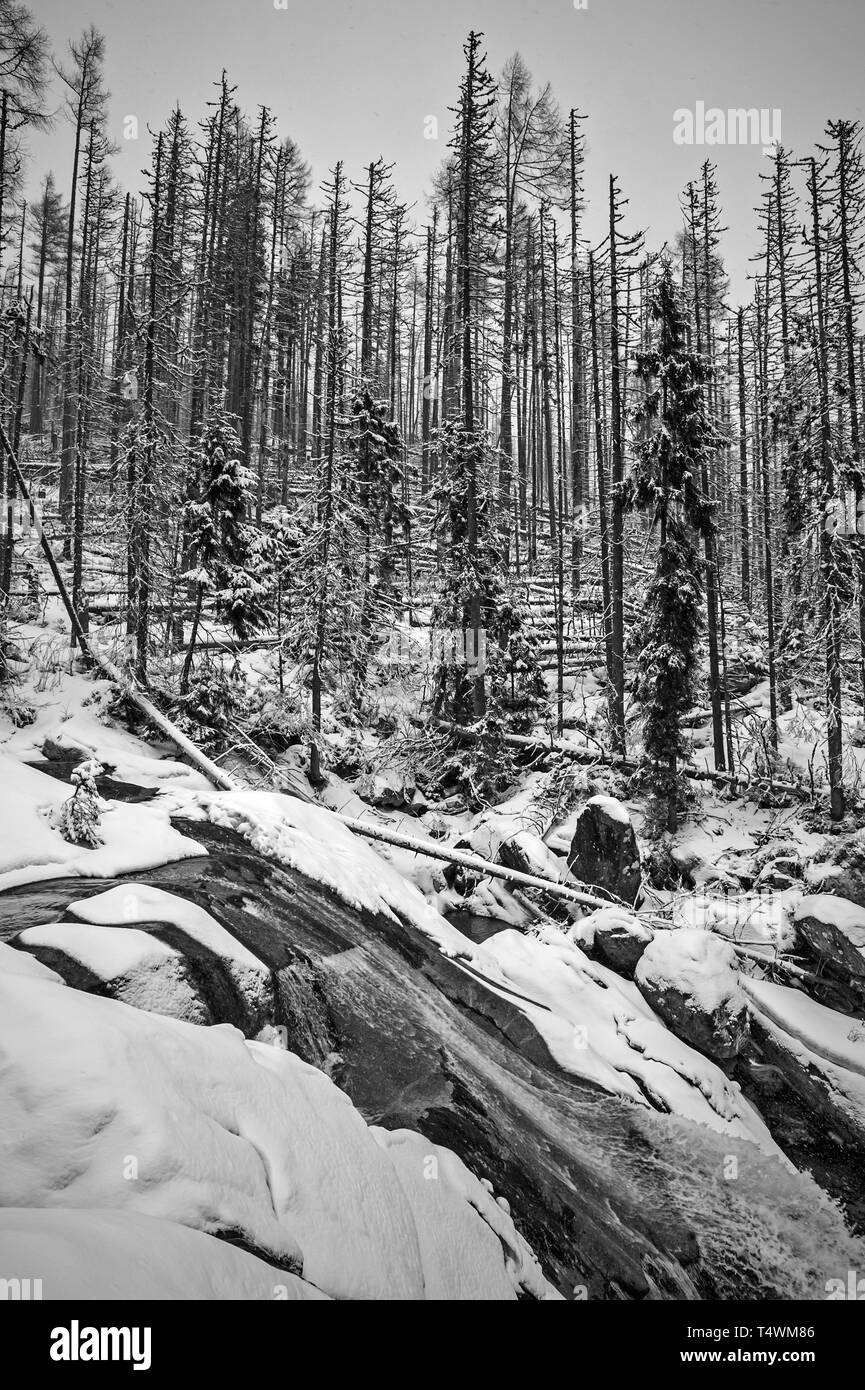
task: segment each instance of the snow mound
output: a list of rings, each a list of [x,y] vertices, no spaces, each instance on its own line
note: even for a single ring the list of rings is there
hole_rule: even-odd
[[[20,975],[52,982],[63,984],[61,976],[26,952],[17,949],[5,942],[0,942],[0,971],[12,975]]]
[[[514,1298],[520,1290],[542,1298],[552,1294],[534,1257],[497,1203],[493,1222],[488,1191],[458,1159],[417,1136],[400,1141],[370,1129],[345,1095],[322,1073],[276,1047],[249,1041],[228,1024],[206,1029],[38,979],[1,972],[0,977],[0,1045],[5,1059],[0,1084],[0,1129],[8,1140],[0,1181],[0,1205],[61,1211],[107,1209],[227,1238],[281,1271],[298,1276],[333,1297],[378,1299],[448,1297]]]
[[[682,928],[677,930],[658,932],[646,949],[637,968],[637,983],[650,982],[657,989],[672,989],[691,998],[695,1007],[708,1014],[729,1005],[739,1006],[743,1001],[736,965],[736,955],[732,946],[711,933],[695,928]]]
[[[189,901],[157,887],[141,883],[129,882],[70,905],[69,912],[84,922],[100,926],[152,922],[169,924],[177,927],[208,950],[235,966],[239,972],[261,972],[264,967],[261,961],[202,908]]]
[[[593,796],[586,802],[586,806],[596,806],[604,812],[609,819],[621,823],[631,825],[630,816],[626,808],[620,800],[608,795],[598,794]]]
[[[73,958],[105,982],[142,969],[157,967],[165,961],[177,959],[177,953],[169,946],[144,932],[134,929],[116,928],[110,932],[103,928],[82,924],[61,922],[25,929],[17,939],[22,945],[56,949]]]
[[[685,928],[657,933],[640,958],[635,971],[635,981],[644,996],[677,1036],[715,1059],[726,1060],[738,1054],[746,1045],[749,1034],[749,1017],[746,998],[740,986],[734,949],[730,944],[709,932]]]
[[[193,1229],[131,1211],[10,1207],[0,1212],[0,1277],[11,1277],[11,1270],[39,1270],[41,1274],[41,1297],[46,1300],[325,1300],[328,1296],[301,1279],[223,1241]]]
[[[66,842],[48,819],[72,795],[72,787],[23,764],[5,752],[0,752],[0,780],[4,789],[0,804],[0,890],[56,876],[112,877],[122,873],[136,872],[205,853],[201,847],[172,828],[167,807],[161,800],[139,804],[104,803],[99,833],[104,843],[93,850]]]

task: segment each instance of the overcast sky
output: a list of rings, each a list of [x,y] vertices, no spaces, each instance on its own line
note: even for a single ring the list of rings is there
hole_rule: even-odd
[[[147,161],[146,125],[159,126],[177,100],[191,121],[198,121],[224,66],[249,114],[262,102],[274,111],[280,132],[296,139],[318,182],[339,157],[353,179],[377,155],[394,162],[399,193],[423,218],[429,177],[445,152],[462,66],[461,44],[471,26],[483,30],[493,73],[518,48],[537,80],[550,81],[564,112],[574,105],[587,113],[589,234],[601,238],[608,174],[615,171],[630,202],[630,227],[647,227],[651,246],[675,232],[679,192],[709,155],[716,161],[727,227],[723,246],[737,299],[747,296],[748,257],[756,250],[754,207],[759,196],[758,172],[769,164],[759,146],[686,147],[673,142],[673,111],[703,102],[708,107],[781,109],[781,141],[798,152],[809,150],[829,117],[864,118],[865,0],[590,0],[579,11],[571,0],[294,0],[277,10],[273,0],[39,0],[33,7],[58,53],[91,21],[105,34],[112,137],[122,146],[113,166],[123,187],[138,187],[140,169]],[[53,133],[31,139],[36,173],[51,167],[67,189],[71,154],[68,128],[59,120]],[[122,139],[123,118],[137,115],[143,137],[136,142]],[[424,139],[424,120],[431,114],[439,119],[439,141]]]

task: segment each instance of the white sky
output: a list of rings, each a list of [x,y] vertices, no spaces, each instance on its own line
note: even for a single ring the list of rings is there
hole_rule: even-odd
[[[224,66],[249,115],[263,102],[274,110],[279,133],[296,139],[318,182],[339,157],[353,179],[378,154],[393,162],[400,196],[418,204],[415,215],[420,221],[430,176],[444,154],[462,66],[461,44],[472,25],[485,33],[491,71],[497,74],[510,52],[519,49],[537,80],[550,80],[564,112],[574,105],[587,113],[589,235],[603,236],[608,175],[615,171],[630,202],[630,227],[648,227],[650,246],[675,232],[679,192],[708,155],[715,159],[727,227],[723,249],[732,277],[732,298],[747,297],[748,257],[757,249],[755,207],[759,197],[758,171],[767,165],[759,147],[684,147],[673,143],[673,111],[694,106],[781,108],[783,144],[807,153],[829,117],[864,118],[862,67],[865,56],[865,0],[588,0],[584,11],[563,0],[287,0],[288,9],[276,11],[273,0],[35,0],[34,10],[61,56],[67,41],[91,21],[106,35],[112,137],[122,146],[113,166],[123,187],[137,187],[148,156],[145,140],[123,141],[122,118],[136,114],[141,127],[161,125],[177,99],[191,123],[199,119]],[[31,139],[35,177],[51,166],[64,189],[69,183],[69,130],[60,119],[52,133]],[[439,117],[439,142],[423,139],[424,117]]]

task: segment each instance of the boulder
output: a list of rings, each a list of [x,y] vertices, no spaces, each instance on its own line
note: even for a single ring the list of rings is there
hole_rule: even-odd
[[[590,927],[593,933],[594,949],[602,960],[618,973],[631,979],[644,952],[653,939],[654,934],[648,926],[631,913],[615,907],[595,911],[580,924],[582,928]]]
[[[270,968],[200,907],[152,885],[130,882],[69,905],[66,920],[26,929],[16,941],[74,987],[118,999],[137,1008],[194,1023],[228,1022],[252,1038],[277,1016],[275,980]]]
[[[71,741],[66,741],[61,733],[56,737],[46,735],[41,746],[41,752],[46,761],[77,764],[90,758],[92,754]]]
[[[362,779],[358,784],[356,789],[359,795],[372,806],[381,809],[403,809],[410,804],[416,791],[414,780],[391,768],[389,768]]]
[[[855,903],[829,893],[804,896],[797,906],[794,916],[795,923],[803,938],[831,972],[865,979],[865,909]]]
[[[217,1021],[191,975],[186,963],[177,951],[139,928],[107,927],[63,922],[25,929],[17,939],[18,945],[34,953],[33,959],[56,967],[63,981],[75,988],[105,995],[137,1008],[192,1023],[209,1025]]]
[[[749,1035],[748,1002],[739,982],[735,953],[731,945],[713,934],[696,928],[657,932],[642,954],[635,972],[635,982],[646,1000],[678,1037],[711,1057],[722,1060],[736,1056],[747,1043]]]
[[[589,886],[632,906],[636,904],[641,891],[642,869],[636,837],[627,811],[621,802],[612,797],[599,795],[589,799],[578,818],[568,858],[569,867],[577,879]]]
[[[512,815],[500,815],[490,811],[479,819],[468,835],[458,841],[457,848],[467,849],[483,858],[521,873],[558,883],[573,881],[566,860],[552,851],[534,831],[521,827]],[[553,913],[562,909],[562,900],[554,895],[544,895],[541,889],[539,901],[544,910]]]

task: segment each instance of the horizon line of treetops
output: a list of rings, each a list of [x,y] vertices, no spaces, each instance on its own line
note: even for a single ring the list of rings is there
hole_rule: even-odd
[[[819,659],[832,816],[845,814],[842,697],[865,704],[865,546],[840,520],[863,501],[861,430],[865,352],[860,326],[864,216],[860,124],[839,118],[804,158],[776,145],[760,185],[761,250],[750,304],[730,307],[722,252],[723,216],[714,166],[707,159],[683,191],[674,242],[649,250],[613,172],[604,191],[607,233],[595,246],[584,239],[585,116],[560,110],[550,86],[536,84],[518,53],[494,80],[478,32],[468,35],[448,152],[433,181],[426,226],[416,227],[384,159],[372,159],[356,183],[337,160],[313,204],[308,165],[265,106],[247,119],[224,72],[194,128],[178,107],[151,137],[152,158],[142,196],[122,192],[112,178],[103,38],[92,26],[51,64],[45,34],[18,0],[0,0],[1,417],[23,465],[57,491],[56,542],[70,566],[73,604],[86,623],[96,547],[117,530],[109,565],[120,586],[133,670],[146,683],[156,651],[182,651],[180,695],[194,682],[196,633],[208,605],[241,636],[276,626],[308,657],[311,743],[317,770],[324,689],[363,699],[372,645],[400,609],[413,621],[428,590],[437,626],[487,636],[486,672],[442,668],[433,709],[475,733],[475,746],[502,755],[502,728],[530,723],[547,700],[537,678],[531,617],[514,584],[533,575],[547,583],[557,684],[551,716],[562,731],[570,622],[596,596],[608,693],[608,743],[613,754],[626,752],[628,692],[642,709],[642,742],[655,788],[675,821],[682,714],[696,702],[704,652],[716,770],[736,771],[726,647],[730,622],[748,613],[764,635],[770,690],[764,770],[777,765],[778,720]],[[47,122],[49,68],[61,86],[70,133],[70,184],[65,198],[51,173],[28,202],[23,136]],[[16,592],[13,526],[3,535],[0,586],[9,606]],[[3,454],[3,509],[10,518],[17,482]]]

